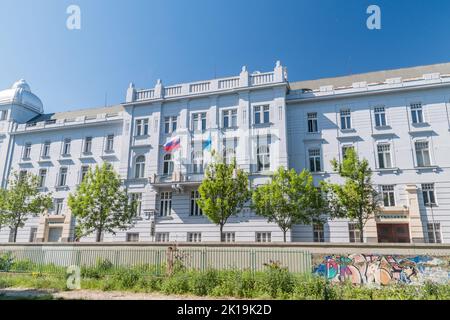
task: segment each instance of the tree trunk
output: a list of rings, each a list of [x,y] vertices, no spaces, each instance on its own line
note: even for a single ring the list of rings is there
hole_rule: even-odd
[[[364,243],[364,237],[363,232],[364,226],[362,220],[360,220],[359,223],[360,238],[360,242],[363,243]]]
[[[101,238],[102,230],[100,229],[98,230],[97,231],[96,238],[96,242],[101,242]]]
[[[283,230],[283,235],[284,241],[286,244],[286,236],[287,230]]]
[[[14,227],[14,231],[13,242],[16,243],[17,239],[18,226],[17,225]]]
[[[223,233],[223,226],[225,225],[221,224],[220,225],[220,242],[224,242],[225,241]]]

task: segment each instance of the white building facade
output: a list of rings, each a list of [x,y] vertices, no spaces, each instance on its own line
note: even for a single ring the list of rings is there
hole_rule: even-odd
[[[301,82],[288,82],[286,69],[278,61],[273,71],[249,73],[244,66],[239,76],[168,86],[164,86],[159,80],[153,89],[137,90],[132,83],[127,91],[125,103],[111,107],[45,114],[42,103],[23,79],[0,93],[0,164],[2,188],[6,186],[12,172],[27,171],[40,176],[42,192],[51,192],[54,199],[54,208],[44,215],[30,219],[18,232],[17,242],[39,242],[72,241],[76,222],[67,205],[67,194],[74,192],[88,168],[107,161],[112,164],[123,180],[131,197],[140,203],[138,213],[130,230],[103,235],[103,241],[194,242],[220,241],[219,228],[204,217],[195,202],[205,167],[212,158],[211,151],[204,147],[206,141],[211,141],[211,150],[228,160],[236,157],[237,165],[249,173],[252,187],[265,183],[279,166],[294,168],[299,171],[305,168],[311,170],[317,183],[324,179],[341,181],[329,163],[334,158],[341,159],[347,148],[354,148],[360,157],[367,158],[374,172],[373,179],[383,196],[383,212],[367,223],[364,235],[366,242],[450,242],[450,74],[450,64],[436,65]],[[282,232],[277,226],[256,215],[247,206],[239,215],[230,219],[224,228],[224,239],[230,242],[283,242]],[[288,242],[357,242],[359,237],[351,221],[338,219],[314,226],[296,225],[288,235]],[[172,152],[164,152],[163,144],[175,138],[180,138],[180,148]],[[10,242],[12,231],[4,227],[0,231],[0,242]],[[80,241],[94,241],[93,235]]]

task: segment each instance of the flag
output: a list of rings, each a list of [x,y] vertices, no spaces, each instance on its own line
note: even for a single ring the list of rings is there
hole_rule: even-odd
[[[203,143],[203,149],[207,151],[211,151],[211,146],[212,142],[211,138],[211,134],[209,134],[209,136]]]
[[[170,152],[175,150],[180,147],[180,138],[178,137],[174,137],[174,138],[164,144],[163,147],[166,152]]]

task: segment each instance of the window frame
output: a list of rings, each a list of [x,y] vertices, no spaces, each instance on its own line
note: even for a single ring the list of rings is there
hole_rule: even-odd
[[[415,157],[416,163],[416,167],[422,168],[431,167],[433,166],[432,161],[431,151],[430,142],[429,140],[415,140],[414,143]],[[426,148],[422,148],[418,149],[418,144],[426,144]],[[419,151],[420,153],[421,161],[419,161]],[[427,158],[424,157],[424,153],[425,155],[427,152]],[[429,161],[424,161],[427,160]]]
[[[394,168],[391,149],[392,144],[389,142],[380,142],[376,144],[377,154],[378,168],[381,169],[390,169]],[[389,167],[386,162],[389,162]],[[384,150],[386,149],[386,146],[388,150]],[[379,161],[382,159],[384,161]]]
[[[134,178],[137,179],[141,179],[145,178],[145,165],[146,159],[145,155],[139,154],[141,155],[136,155],[135,159],[134,170]],[[140,161],[140,159],[143,159],[143,161]]]
[[[160,203],[159,210],[160,208],[159,215],[160,217],[164,217],[171,216],[172,206],[172,192],[170,191],[161,191],[159,195],[159,199]]]
[[[315,173],[321,172],[323,171],[322,164],[321,153],[321,148],[319,147],[312,147],[308,148],[308,156],[309,168],[310,172]],[[319,167],[317,170],[317,166]],[[313,166],[310,165],[314,164],[313,165]]]
[[[343,130],[349,130],[353,129],[352,126],[352,112],[350,108],[342,108],[344,109],[340,109],[339,113],[340,119],[340,129]]]
[[[388,208],[396,207],[397,203],[395,188],[395,185],[391,184],[387,184],[389,185],[380,185],[380,191],[382,199],[383,205],[383,207]]]
[[[325,228],[323,223],[314,223],[312,227],[313,227],[313,241],[316,242],[321,242],[319,243],[325,242]]]
[[[308,112],[307,115],[307,133],[317,133],[319,132],[318,121],[318,113],[316,112]]]
[[[149,118],[139,118],[135,120],[135,136],[138,137],[144,137],[149,135]]]
[[[387,116],[386,107],[381,105],[379,106],[375,106],[373,110],[375,124],[375,128],[381,128],[386,127],[388,126],[387,121]]]

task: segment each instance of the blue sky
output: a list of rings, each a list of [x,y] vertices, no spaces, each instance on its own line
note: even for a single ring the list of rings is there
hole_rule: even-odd
[[[8,88],[16,79],[25,78],[35,93],[43,100],[45,112],[104,106],[106,92],[108,104],[124,102],[127,85],[132,80],[138,88],[152,88],[159,77],[165,85],[238,74],[243,64],[251,70],[269,71],[278,59],[287,66],[290,81],[318,78],[450,61],[450,1],[351,0],[331,1],[312,0],[308,1],[228,0],[164,0],[159,1],[139,0],[0,0],[0,89]],[[381,30],[366,29],[366,8],[372,4],[380,5],[382,24]],[[81,30],[67,30],[66,25],[66,9],[71,3],[81,7]]]

